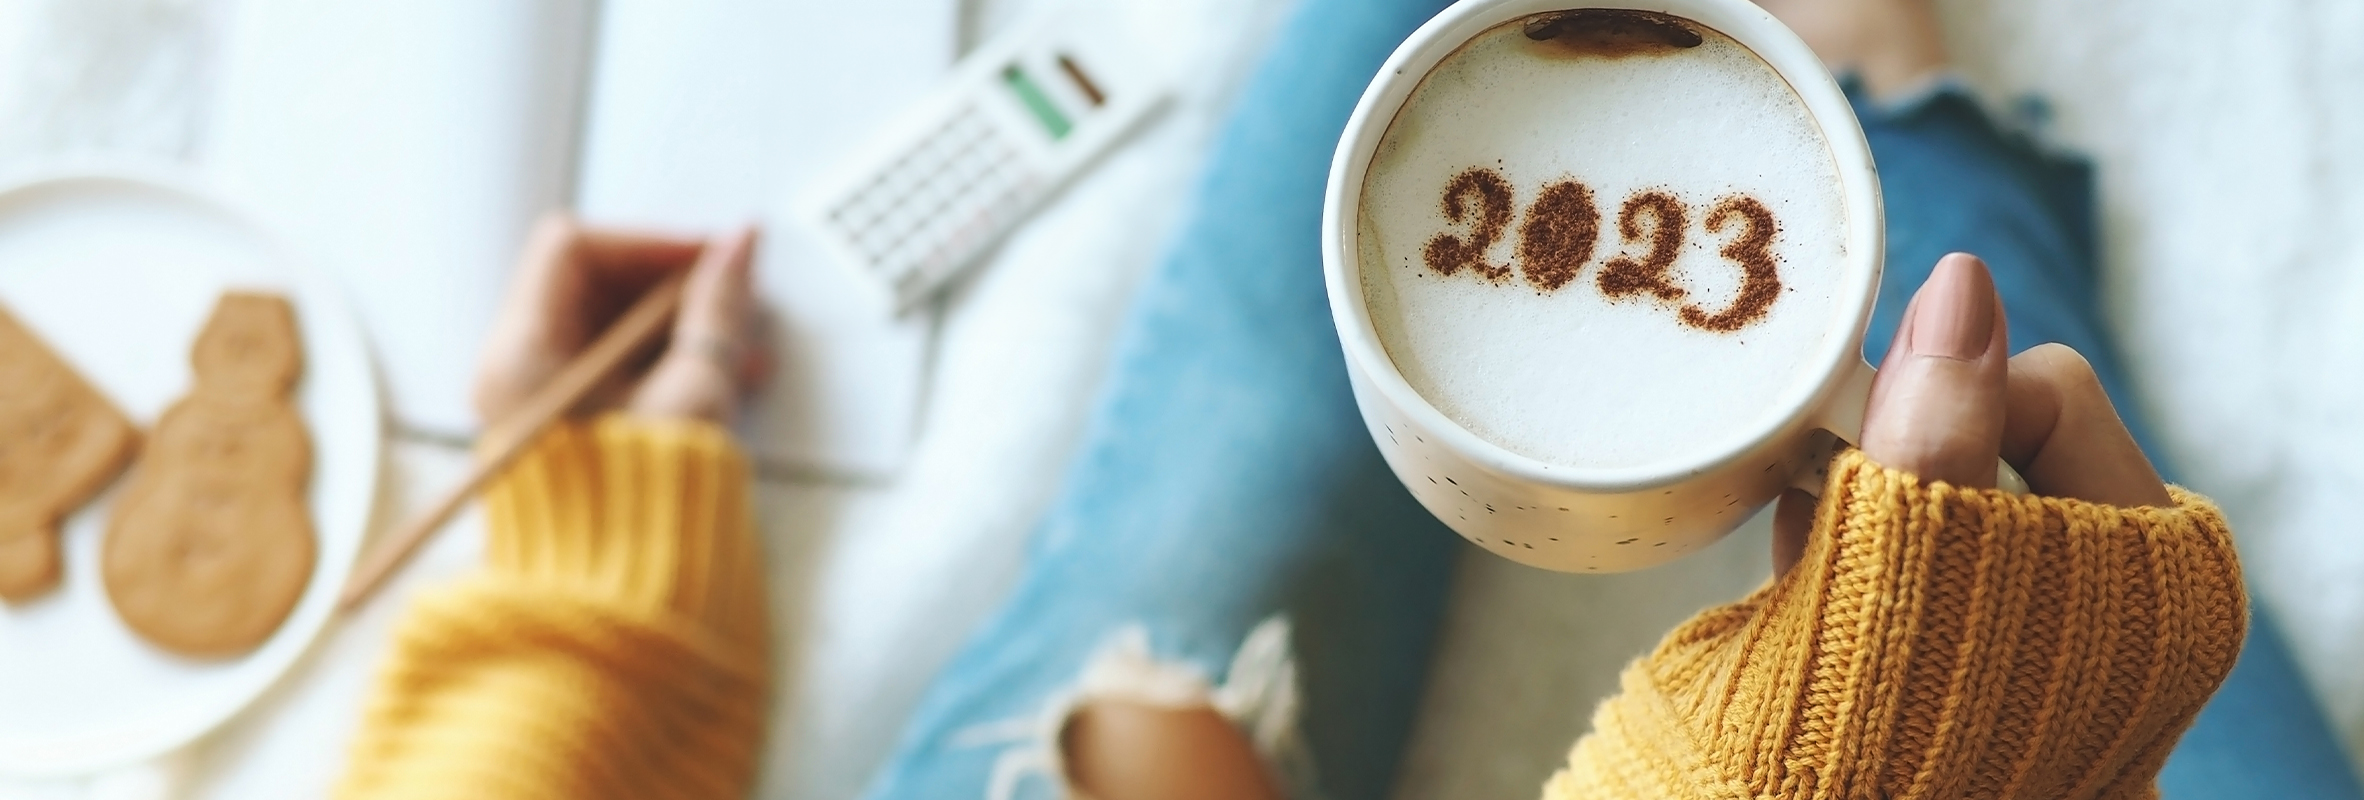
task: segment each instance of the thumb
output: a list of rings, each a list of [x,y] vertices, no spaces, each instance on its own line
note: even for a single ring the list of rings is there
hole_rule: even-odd
[[[739,364],[751,353],[747,338],[753,311],[751,280],[755,230],[748,228],[718,236],[707,245],[687,276],[669,344],[627,404],[632,412],[653,416],[698,417],[728,424],[736,414],[742,387],[738,384]]]
[[[1868,457],[1886,466],[1916,474],[1926,481],[1944,481],[1958,486],[1993,488],[2005,419],[2008,351],[2005,315],[1986,264],[1974,256],[1958,253],[1944,256],[1910,303],[1894,342],[1873,385],[1866,412],[1860,447]]]
[[[732,351],[726,365],[734,364],[750,324],[753,307],[751,282],[753,256],[757,234],[753,226],[717,236],[695,264],[687,279],[673,335],[676,342],[707,343],[699,346],[720,346]]]

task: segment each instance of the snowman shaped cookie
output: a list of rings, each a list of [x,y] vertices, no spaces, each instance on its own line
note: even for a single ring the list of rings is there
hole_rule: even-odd
[[[157,421],[128,487],[115,507],[102,551],[102,573],[109,596],[124,622],[154,644],[185,655],[216,658],[247,652],[271,637],[300,598],[314,570],[316,545],[306,498],[312,459],[310,438],[289,396],[301,370],[302,353],[292,308],[283,297],[233,291],[222,295],[193,348],[194,386]]]

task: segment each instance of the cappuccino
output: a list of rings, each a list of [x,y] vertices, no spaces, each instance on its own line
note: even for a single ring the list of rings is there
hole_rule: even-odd
[[[1505,449],[1548,463],[1579,467],[1647,467],[1730,450],[1796,406],[1825,376],[1812,359],[1834,340],[1853,338],[1854,315],[1841,309],[1848,220],[1836,158],[1803,100],[1773,68],[1742,44],[1698,22],[1650,12],[1590,9],[1532,16],[1486,30],[1443,59],[1412,92],[1379,141],[1362,184],[1356,238],[1363,294],[1381,346],[1413,390],[1460,426]]]

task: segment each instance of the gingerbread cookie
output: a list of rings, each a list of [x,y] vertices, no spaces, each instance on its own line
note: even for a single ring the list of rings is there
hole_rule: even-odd
[[[62,573],[58,525],[63,517],[116,477],[140,443],[137,428],[51,349],[4,310],[0,308],[0,598],[15,604],[39,596],[55,586]]]
[[[292,308],[278,296],[233,292],[222,296],[193,349],[194,385],[190,394],[168,409],[156,425],[129,486],[116,505],[102,553],[102,574],[114,607],[130,627],[158,646],[191,656],[229,656],[253,649],[274,633],[301,596],[313,572],[316,546],[306,497],[311,469],[311,440],[289,395],[301,369],[302,356]]]

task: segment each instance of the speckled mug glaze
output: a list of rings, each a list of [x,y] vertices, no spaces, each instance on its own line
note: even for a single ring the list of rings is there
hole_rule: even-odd
[[[1622,572],[1661,564],[1719,540],[1794,483],[1815,484],[1836,439],[1855,440],[1873,372],[1861,359],[1862,334],[1876,299],[1884,244],[1881,199],[1869,149],[1846,97],[1816,56],[1788,29],[1748,0],[1634,0],[1630,2],[1572,3],[1567,0],[1462,0],[1425,24],[1396,50],[1360,99],[1337,149],[1326,194],[1322,246],[1328,293],[1360,412],[1390,468],[1426,508],[1472,543],[1527,565],[1567,572]],[[1852,337],[1828,337],[1811,357],[1808,368],[1823,377],[1767,401],[1788,410],[1743,439],[1741,445],[1689,461],[1642,468],[1579,467],[1549,463],[1512,452],[1459,426],[1412,389],[1385,351],[1367,310],[1357,234],[1367,167],[1396,114],[1425,76],[1466,41],[1501,24],[1531,15],[1580,8],[1618,8],[1666,13],[1713,28],[1752,50],[1791,85],[1819,127],[1836,163],[1845,212],[1844,241],[1840,300],[1831,306]]]

